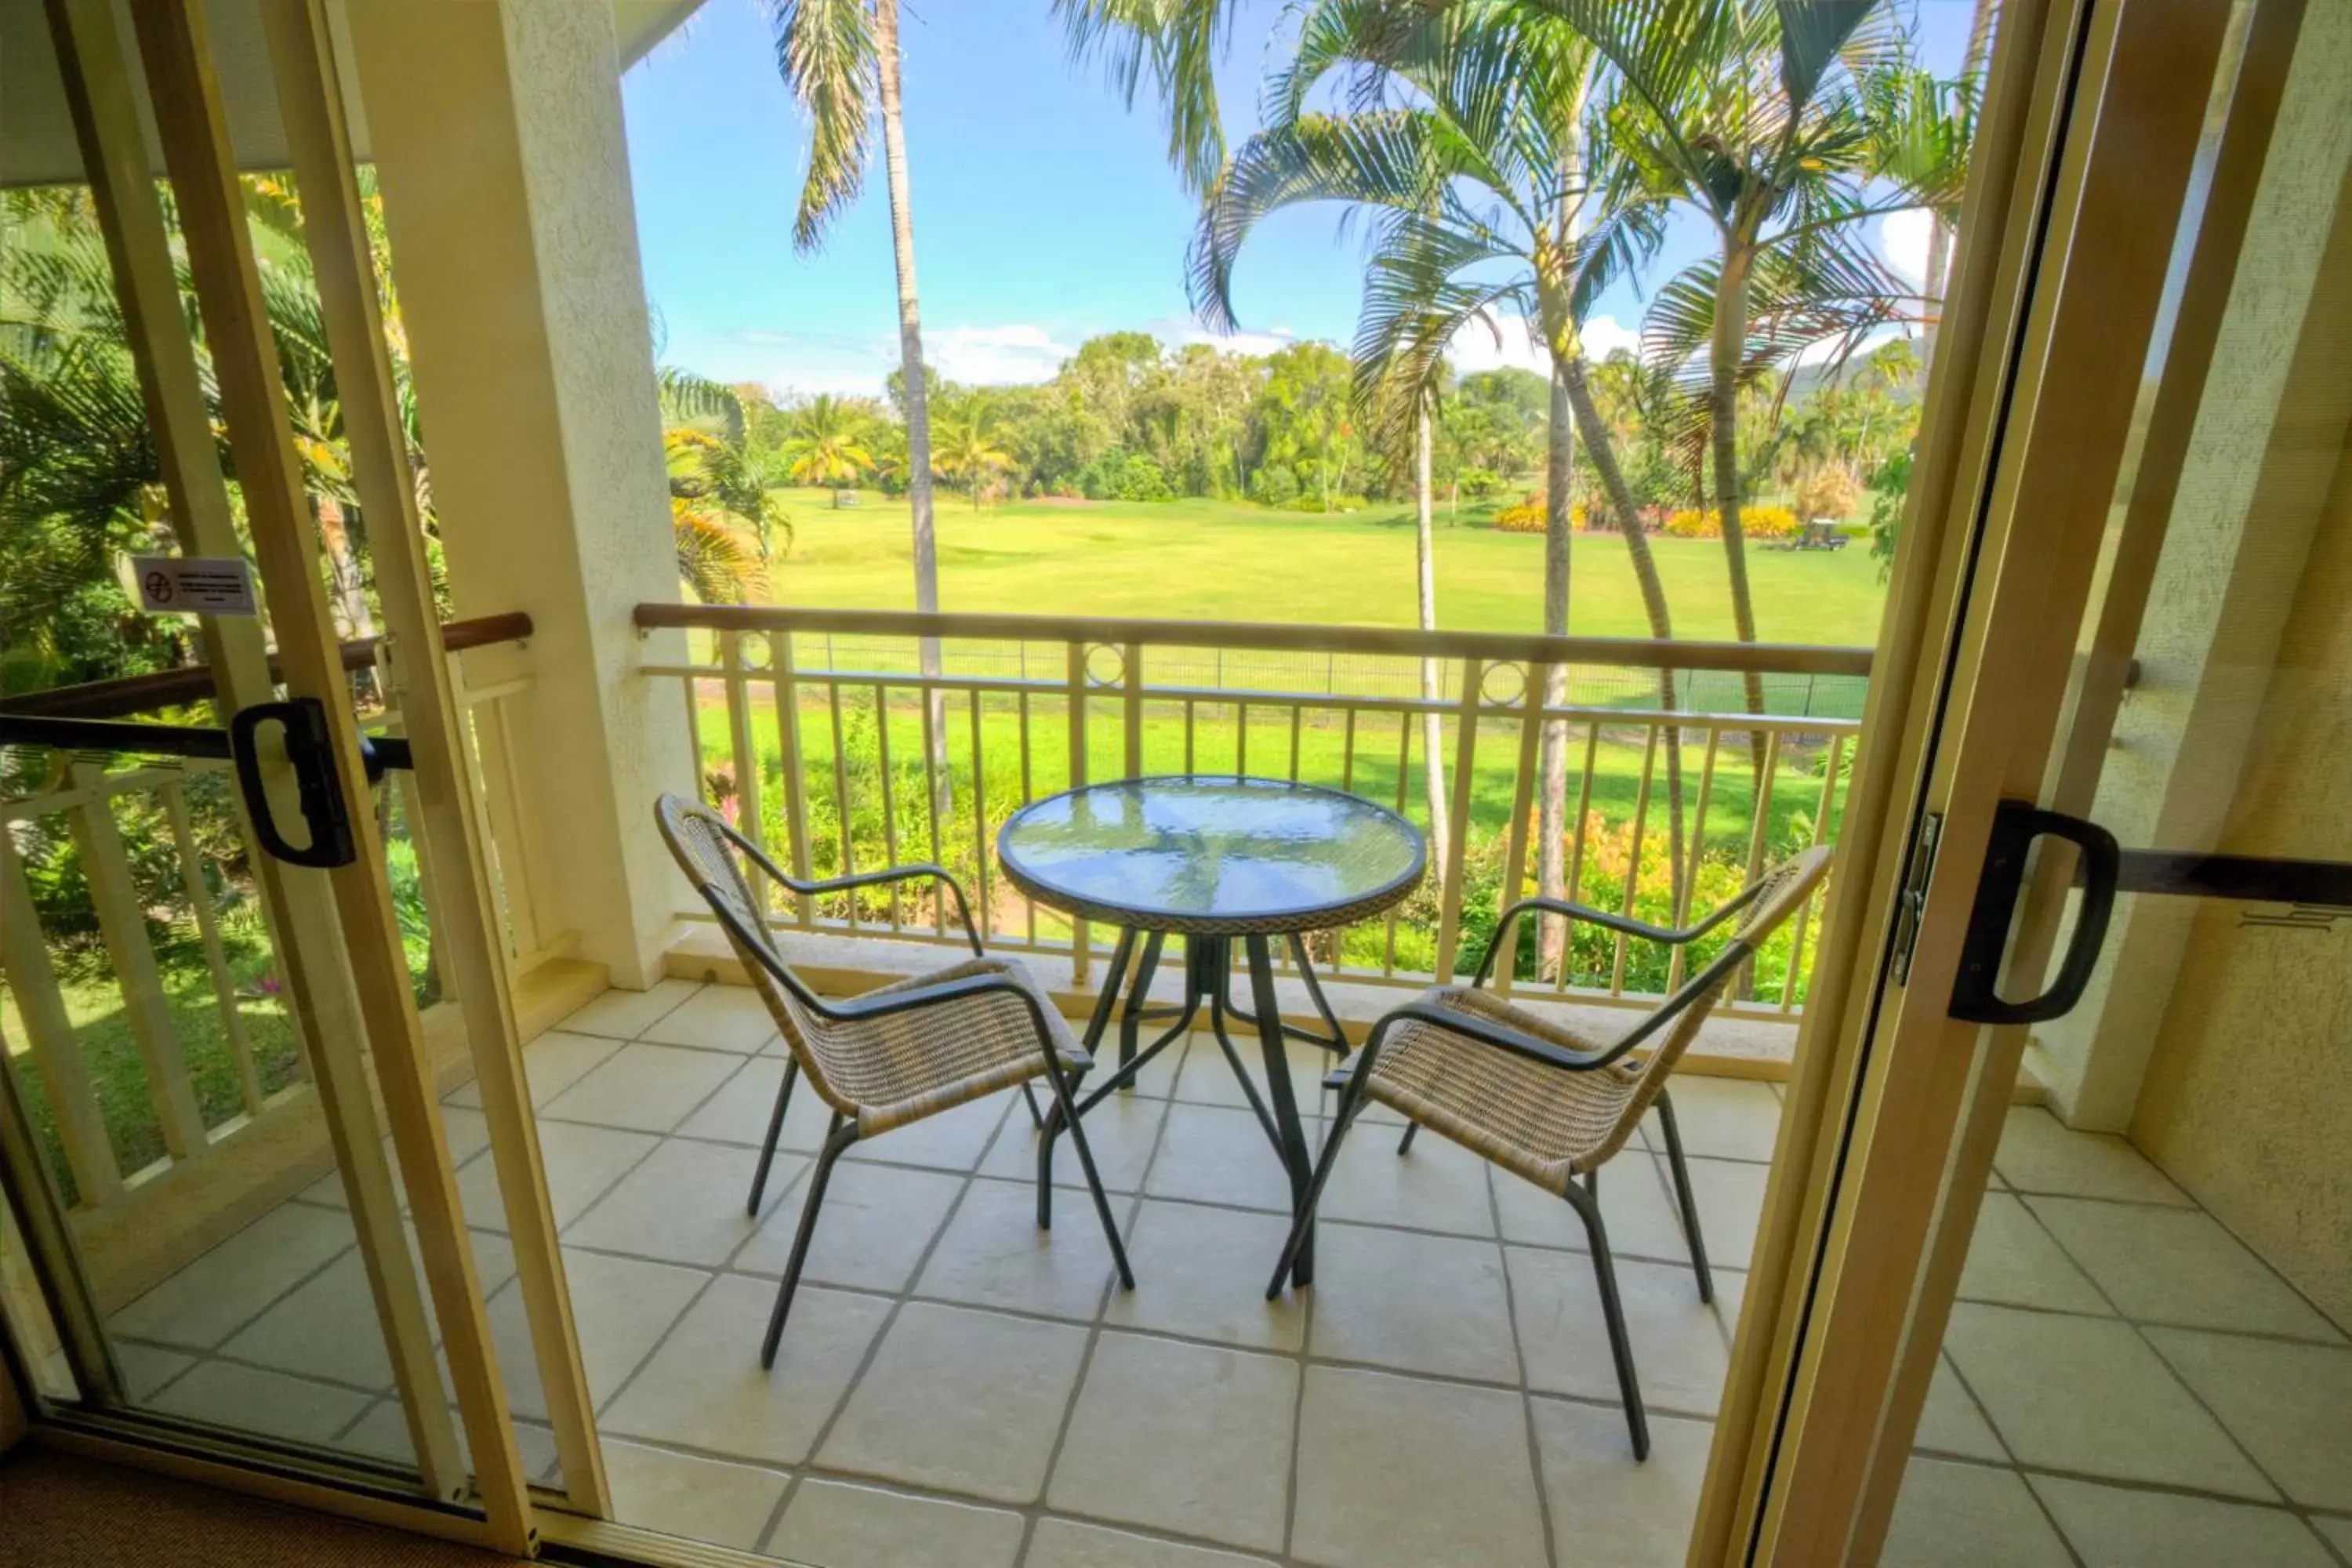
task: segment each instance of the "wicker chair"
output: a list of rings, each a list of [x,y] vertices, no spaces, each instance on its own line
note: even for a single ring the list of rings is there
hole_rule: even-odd
[[[1526,899],[1506,910],[1471,985],[1435,988],[1381,1018],[1355,1062],[1331,1075],[1341,1094],[1304,1203],[1267,1291],[1269,1301],[1279,1297],[1347,1131],[1367,1101],[1383,1103],[1409,1119],[1399,1154],[1424,1125],[1570,1203],[1587,1234],[1635,1456],[1645,1459],[1650,1441],[1606,1232],[1597,1200],[1598,1170],[1626,1144],[1647,1109],[1656,1106],[1701,1300],[1712,1300],[1712,1282],[1676,1121],[1664,1082],[1738,968],[1803,904],[1829,868],[1832,850],[1818,847],[1775,868],[1699,922],[1684,930],[1664,929],[1555,899]],[[1723,950],[1633,1029],[1611,1043],[1590,1041],[1482,990],[1517,916],[1529,909],[1554,912],[1674,947],[1694,942],[1743,910],[1748,912]],[[1664,1031],[1664,1039],[1642,1058],[1629,1055]]]
[[[761,1367],[772,1368],[835,1163],[850,1145],[1004,1089],[1045,1079],[1079,1160],[1122,1284],[1132,1289],[1134,1278],[1071,1096],[1091,1060],[1037,982],[1017,962],[984,956],[961,886],[940,866],[912,865],[822,881],[795,880],[707,806],[665,793],[656,805],[657,821],[671,852],[716,914],[789,1047],[784,1074],[757,1165],[748,1207],[756,1216],[795,1081],[803,1073],[832,1112],[761,1353]],[[795,976],[777,951],[737,853],[794,894],[810,895],[921,878],[936,879],[951,894],[973,957],[837,1003],[824,1000]]]

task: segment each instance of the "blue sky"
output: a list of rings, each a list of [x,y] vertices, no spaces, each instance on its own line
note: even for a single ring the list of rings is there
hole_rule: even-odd
[[[1197,209],[1168,165],[1157,109],[1146,96],[1130,112],[1094,69],[1071,65],[1046,0],[909,0],[903,9],[904,86],[918,272],[928,355],[947,376],[968,381],[1041,381],[1087,336],[1109,330],[1145,329],[1170,342],[1211,340],[1189,310],[1181,263]],[[878,152],[860,201],[837,218],[821,253],[796,255],[790,230],[806,154],[806,124],[781,82],[757,0],[706,0],[694,18],[624,78],[632,174],[647,285],[666,330],[665,360],[724,380],[761,382],[779,392],[878,392],[898,358],[889,231]],[[1336,209],[1278,214],[1250,239],[1235,279],[1244,348],[1261,351],[1288,338],[1350,339],[1357,310],[1360,245],[1339,233]],[[1227,135],[1236,142],[1254,126],[1257,81],[1286,11],[1285,0],[1253,0],[1244,8],[1220,82]],[[1951,69],[1970,13],[1968,0],[1918,0],[1920,28],[1931,62]],[[1603,300],[1587,336],[1600,352],[1631,339],[1643,302],[1630,287]],[[1518,331],[1498,352],[1486,336],[1461,343],[1460,363],[1538,363]],[[1661,266],[1696,254],[1703,235],[1679,234]],[[1918,226],[1888,244],[1898,261],[1922,242]]]

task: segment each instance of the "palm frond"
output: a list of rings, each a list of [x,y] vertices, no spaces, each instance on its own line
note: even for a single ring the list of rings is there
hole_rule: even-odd
[[[829,221],[859,195],[871,140],[874,97],[878,89],[877,45],[868,0],[761,0],[773,36],[778,69],[811,122],[809,163],[794,223],[794,247],[804,252],[820,247]]]
[[[1130,109],[1147,74],[1157,89],[1168,134],[1168,158],[1191,191],[1205,191],[1214,183],[1227,153],[1217,101],[1213,68],[1230,42],[1237,0],[1055,0],[1053,14],[1062,22],[1071,58],[1077,63],[1096,62]]]

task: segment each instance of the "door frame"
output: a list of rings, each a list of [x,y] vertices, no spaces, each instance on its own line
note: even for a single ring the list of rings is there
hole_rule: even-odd
[[[2168,284],[2217,76],[2235,41],[2232,7],[2159,5],[2146,0],[2011,0],[2001,23],[1980,139],[1952,310],[1979,345],[1975,363],[1931,385],[1903,544],[1903,553],[1864,725],[1875,738],[1857,768],[1853,845],[1871,853],[1830,915],[1749,1289],[1778,1310],[1743,1319],[1690,1563],[1696,1565],[1876,1560],[2024,1045],[2022,1026],[1984,1027],[1946,1016],[1997,803],[2040,798],[2074,676],[2075,647],[2150,351],[2159,347]],[[2246,48],[2231,121],[2268,132],[2302,0],[2247,0]],[[2064,886],[2047,868],[2011,968],[2039,977]],[[2244,192],[2228,191],[2199,215],[2198,250],[2235,254],[2245,217]],[[2250,131],[2239,135],[2234,177],[2243,177]],[[2188,298],[2214,312],[2227,289]],[[1921,830],[1932,816],[1941,832],[1926,853]],[[1976,199],[2006,184],[1999,208]]]

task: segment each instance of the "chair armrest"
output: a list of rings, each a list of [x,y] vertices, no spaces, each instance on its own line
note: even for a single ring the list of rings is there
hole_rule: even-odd
[[[1510,935],[1512,924],[1522,912],[1532,909],[1590,923],[1627,935],[1674,946],[1688,943],[1709,931],[1756,899],[1761,884],[1738,893],[1695,925],[1681,929],[1661,927],[1579,903],[1541,896],[1530,897],[1516,901],[1506,909],[1471,983],[1474,987],[1483,986]]]
[[[934,863],[914,863],[827,879],[803,880],[787,874],[746,837],[730,828],[728,835],[765,874],[797,895],[807,896],[846,890],[918,878],[931,878],[944,884],[953,895],[959,919],[974,956],[982,955],[984,951],[970,912],[969,901],[959,881],[944,868]]]
[[[1009,994],[1020,999],[1029,1009],[1042,1042],[1049,1043],[1052,1037],[1038,997],[1030,988],[1006,975],[984,973],[961,976],[931,984],[852,998],[827,1005],[828,1016],[839,1021],[857,1021],[942,1005],[994,993]]]

